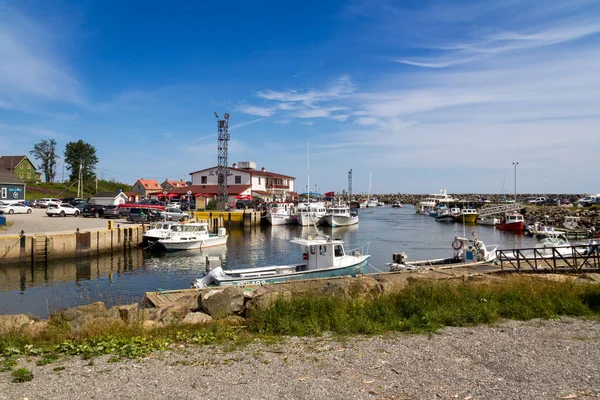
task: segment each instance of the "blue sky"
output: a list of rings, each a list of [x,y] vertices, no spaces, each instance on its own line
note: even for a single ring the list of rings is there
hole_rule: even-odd
[[[513,191],[513,161],[519,161],[517,181],[519,192],[600,192],[598,165],[600,133],[600,3],[596,0],[415,1],[293,2],[269,1],[198,2],[118,1],[0,1],[0,155],[26,154],[42,139],[55,138],[62,153],[66,142],[82,139],[97,147],[99,177],[133,183],[137,178],[188,179],[190,172],[217,164],[216,120],[212,112],[231,113],[229,162],[254,161],[272,171],[295,176],[299,191],[307,185],[307,143],[310,143],[310,184],[321,192],[346,189],[348,169],[354,169],[353,192],[368,192],[371,171],[373,193],[432,193],[444,188],[453,193]]]

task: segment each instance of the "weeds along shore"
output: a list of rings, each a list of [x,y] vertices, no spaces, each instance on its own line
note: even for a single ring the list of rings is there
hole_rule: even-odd
[[[74,330],[68,323],[57,319],[51,319],[43,333],[35,335],[19,330],[4,332],[0,337],[0,354],[3,358],[0,371],[14,371],[17,365],[17,359],[22,356],[39,356],[38,366],[50,363],[62,356],[73,355],[90,358],[111,353],[115,359],[144,357],[152,352],[190,345],[222,344],[239,346],[258,341],[266,342],[283,340],[286,336],[317,336],[327,332],[342,336],[383,334],[391,332],[434,333],[446,326],[460,327],[494,323],[503,319],[526,320],[537,318],[550,319],[562,316],[583,317],[597,319],[600,315],[600,285],[588,283],[560,282],[523,277],[510,277],[500,282],[421,281],[410,284],[401,290],[375,299],[355,299],[321,295],[310,292],[277,298],[267,307],[248,310],[242,317],[217,319],[205,324],[182,324],[177,321],[148,329],[141,321],[124,324],[111,319],[100,319]]]

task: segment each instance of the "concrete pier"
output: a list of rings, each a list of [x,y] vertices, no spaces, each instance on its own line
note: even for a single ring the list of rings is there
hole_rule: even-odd
[[[222,224],[220,227],[224,227],[228,228],[235,227],[245,227],[257,225],[260,225],[261,221],[261,213],[253,210],[244,210],[242,211],[206,211],[194,212],[194,217],[197,219],[213,221],[216,218],[220,219]],[[213,224],[210,229],[214,229]]]
[[[118,250],[134,248],[142,241],[142,235],[145,230],[145,226],[135,225],[133,226],[82,232],[78,230],[74,232],[44,233],[16,235],[6,235],[0,236],[0,265],[19,262],[44,262],[53,260],[86,257],[92,255],[114,252]]]

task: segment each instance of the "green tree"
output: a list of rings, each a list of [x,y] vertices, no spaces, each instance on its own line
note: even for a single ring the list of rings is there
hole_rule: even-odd
[[[54,182],[56,174],[56,161],[60,156],[56,152],[56,142],[53,138],[49,140],[44,140],[34,145],[33,150],[30,151],[30,154],[33,155],[36,159],[41,161],[41,168],[44,173],[46,182]]]
[[[99,160],[96,154],[96,150],[94,146],[81,140],[74,142],[70,142],[66,144],[64,155],[64,160],[68,170],[70,171],[70,182],[79,179],[80,168],[82,168],[84,184],[95,178],[95,167]]]

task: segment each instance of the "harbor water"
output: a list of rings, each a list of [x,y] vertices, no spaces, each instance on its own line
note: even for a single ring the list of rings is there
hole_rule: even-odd
[[[289,226],[260,226],[231,230],[227,245],[208,249],[175,253],[151,253],[135,250],[81,260],[68,260],[36,265],[16,265],[0,266],[0,314],[32,314],[43,318],[59,309],[102,300],[108,305],[126,304],[140,301],[146,291],[160,289],[178,289],[190,287],[190,282],[203,273],[206,255],[223,257],[225,268],[239,268],[252,266],[294,263],[302,259],[302,248],[288,241],[295,237],[305,237],[316,233],[315,227]],[[335,228],[319,226],[319,232],[346,241],[346,250],[369,243],[370,264],[368,272],[387,271],[385,263],[391,261],[393,253],[405,252],[410,260],[417,260],[449,257],[453,254],[451,244],[455,236],[471,237],[473,231],[487,246],[498,245],[500,249],[531,247],[535,244],[535,240],[524,235],[500,231],[488,226],[466,225],[436,222],[432,217],[416,214],[413,207],[393,208],[386,206],[359,210],[360,221],[358,225]]]

